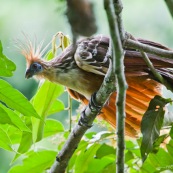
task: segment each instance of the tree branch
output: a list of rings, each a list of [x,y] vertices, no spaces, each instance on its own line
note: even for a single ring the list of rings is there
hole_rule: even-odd
[[[125,32],[122,20],[122,15],[123,5],[121,1],[119,0],[113,0],[114,7],[115,13],[117,20],[118,24],[119,32],[121,39],[122,42],[125,38]]]
[[[52,167],[51,168],[50,173],[64,173],[69,161],[71,157],[75,151],[81,139],[87,130],[91,127],[94,120],[99,113],[102,107],[107,100],[110,95],[114,90],[115,92],[115,76],[113,72],[112,71],[112,63],[110,60],[110,63],[108,71],[100,88],[97,93],[93,95],[90,101],[88,106],[85,109],[81,115],[80,119],[78,123],[70,134],[65,144],[62,149],[57,156],[57,158]],[[107,54],[107,56],[110,56],[110,54]],[[93,102],[94,100],[94,104],[93,106]]]
[[[169,10],[172,17],[173,19],[173,0],[165,0],[165,2]]]
[[[173,92],[173,88],[172,85],[171,85],[166,81],[168,80],[165,80],[161,74],[155,69],[152,63],[148,57],[148,55],[144,52],[141,51],[141,54],[145,62],[148,66],[156,79],[161,83],[169,90]]]
[[[116,172],[119,173],[123,173],[124,171],[124,157],[125,141],[124,137],[125,121],[125,102],[127,85],[126,83],[124,71],[124,59],[122,46],[121,41],[121,37],[123,41],[124,33],[121,16],[120,14],[122,9],[122,5],[121,1],[114,1],[114,5],[115,11],[112,7],[112,4],[110,0],[104,0],[104,5],[107,15],[111,36],[113,43],[114,56],[115,60],[115,64],[112,64],[115,66],[116,72],[117,85],[117,89],[116,108],[117,106],[116,116],[117,124],[116,122],[117,130],[117,148],[116,159],[117,157],[116,164]]]
[[[126,36],[128,37],[124,39],[123,43],[123,47],[125,48],[129,48],[138,49],[139,51],[143,51],[149,53],[157,55],[157,56],[166,58],[173,59],[173,51],[171,50],[165,50],[150,46],[150,45],[143,44],[137,41],[132,40],[129,35]]]

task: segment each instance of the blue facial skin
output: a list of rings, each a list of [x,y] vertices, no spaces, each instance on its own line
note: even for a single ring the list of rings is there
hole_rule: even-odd
[[[42,65],[36,62],[32,64],[31,64],[29,68],[27,69],[25,74],[25,78],[29,79],[30,78],[34,75],[38,73],[43,71],[43,69]]]

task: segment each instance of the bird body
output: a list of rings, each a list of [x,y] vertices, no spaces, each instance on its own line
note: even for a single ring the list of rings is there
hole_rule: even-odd
[[[53,59],[49,61],[47,61],[41,58],[40,50],[34,50],[30,42],[27,48],[22,50],[22,52],[26,58],[27,62],[26,78],[29,78],[33,76],[40,78],[48,79],[49,81],[61,84],[67,87],[70,94],[73,98],[78,100],[85,104],[87,104],[93,93],[97,91],[102,83],[109,66],[109,56],[110,52],[109,45],[109,38],[101,35],[84,39],[76,43],[76,45],[71,45],[65,49],[62,53]],[[140,128],[142,116],[147,109],[149,103],[152,98],[156,95],[161,95],[161,91],[162,85],[155,79],[142,58],[141,54],[135,50],[125,50],[125,59],[124,59],[126,79],[128,84],[126,99],[126,123],[125,121],[126,134],[133,137],[136,136]],[[103,107],[101,112],[99,116],[104,119],[112,125],[115,126],[116,123],[115,116],[116,109],[115,105],[116,91],[110,97],[108,103]],[[173,61],[165,58],[160,58],[154,55],[149,54],[148,56],[153,63],[156,69],[164,76],[171,78],[172,76],[168,74],[173,66]],[[156,43],[144,40],[138,40],[141,42],[159,48],[168,50],[168,48]]]

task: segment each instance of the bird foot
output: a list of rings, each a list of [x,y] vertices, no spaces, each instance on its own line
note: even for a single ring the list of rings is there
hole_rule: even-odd
[[[78,125],[88,127],[86,128],[90,128],[93,126],[87,123],[89,123],[88,120],[88,119],[85,113],[85,110],[81,112],[81,116],[79,121],[78,124]]]
[[[91,111],[95,111],[100,112],[100,111],[102,107],[102,106],[97,103],[96,98],[96,92],[94,92],[91,97],[89,104],[89,109],[90,107]]]
[[[102,106],[99,105],[96,100],[96,93],[94,93],[91,97],[89,104],[89,109],[90,107],[91,112],[95,112],[99,114],[101,110]],[[86,109],[82,111],[80,119],[78,124],[81,126],[84,126],[88,128],[91,128],[92,126],[93,125],[89,124],[90,120],[89,119],[86,115],[85,113]]]

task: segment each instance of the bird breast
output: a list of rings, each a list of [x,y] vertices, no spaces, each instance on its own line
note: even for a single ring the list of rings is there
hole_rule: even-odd
[[[73,68],[75,69],[68,70],[65,74],[64,72],[60,73],[57,73],[56,77],[54,82],[56,82],[65,86],[83,95],[88,99],[90,99],[91,95],[96,91],[98,90],[103,80],[103,76],[97,75],[93,73],[87,72],[78,68]]]

